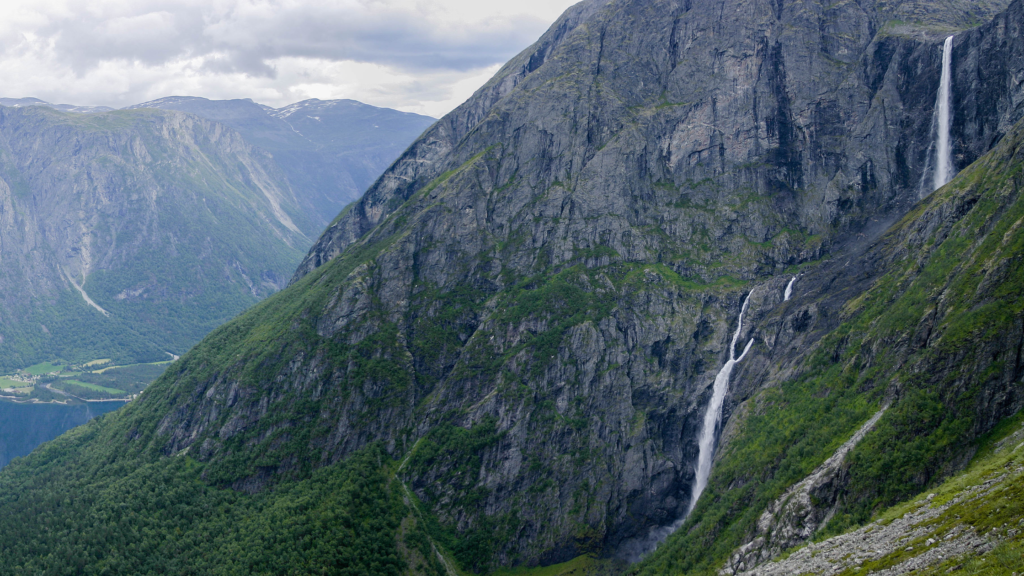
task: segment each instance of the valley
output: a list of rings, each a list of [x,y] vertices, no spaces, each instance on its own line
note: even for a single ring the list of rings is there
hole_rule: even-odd
[[[351,166],[340,168],[307,137],[297,149],[293,139],[275,143],[274,133],[294,134],[288,124],[248,101],[270,127],[234,122],[232,103],[206,101],[196,116],[167,103],[126,110],[51,104],[33,98],[0,100],[0,401],[8,402],[4,417],[20,424],[7,431],[0,463],[28,453],[34,446],[136,397],[181,354],[217,326],[284,286],[312,239],[343,205],[359,194],[352,182],[317,188],[295,180],[297,174],[318,174],[326,170],[339,179]],[[359,166],[358,183],[373,177],[433,119],[346,101],[342,113],[319,112],[329,125],[320,142]],[[288,154],[273,155],[254,141],[278,153],[291,146]],[[360,123],[379,132],[350,129]],[[26,404],[49,404],[50,409],[30,408]],[[313,108],[330,108],[337,103],[321,102]],[[298,121],[305,115],[291,111]]]
[[[129,401],[139,394],[150,383],[162,374],[172,360],[121,366],[113,364],[110,359],[97,359],[78,364],[73,364],[60,361],[40,363],[23,369],[9,375],[0,376],[0,400],[40,402],[97,401],[124,400]]]
[[[0,137],[0,158],[16,167],[0,222],[30,213],[24,198],[50,190],[30,183],[117,180],[110,197],[172,199],[175,228],[157,211],[113,215],[106,202],[78,203],[97,213],[89,225],[52,230],[41,222],[8,227],[30,240],[7,243],[27,278],[49,278],[36,302],[66,302],[93,325],[119,322],[122,340],[147,346],[137,353],[40,348],[3,356],[10,398],[36,397],[32,409],[124,393],[125,406],[70,430],[0,470],[0,563],[12,573],[606,576],[834,574],[1014,574],[1024,572],[1024,88],[1024,1],[768,2],[760,0],[585,0],[568,9],[534,44],[507,62],[473,96],[418,135],[356,200],[329,218],[330,205],[300,197],[300,177],[275,164],[281,150],[249,144],[242,133],[311,135],[328,113],[346,114],[358,106],[309,100],[274,110],[246,100],[163,99],[146,108],[74,116],[56,109],[0,109],[0,136],[57,131],[46,143],[91,142],[73,178],[37,157],[27,138]],[[0,332],[30,328],[56,341],[67,326],[16,314],[19,294],[7,289]],[[27,246],[60,243],[47,269]],[[158,281],[139,263],[156,261],[173,281]],[[320,153],[338,159],[347,152],[317,143]]]

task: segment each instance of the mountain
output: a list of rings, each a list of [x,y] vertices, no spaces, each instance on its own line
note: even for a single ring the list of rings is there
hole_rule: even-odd
[[[0,98],[0,106],[16,108],[30,106],[42,106],[66,112],[83,113],[92,113],[113,111],[115,109],[104,106],[83,106],[67,104],[52,104],[36,98]]]
[[[1024,403],[1024,275],[1020,256],[1024,251],[1024,200],[1020,193],[1020,171],[1024,164],[1024,122],[1019,122],[995,149],[918,205],[878,240],[810,269],[797,279],[793,299],[773,307],[754,329],[770,351],[741,366],[735,376],[746,396],[736,406],[707,491],[688,522],[649,559],[641,573],[687,572],[726,560],[728,572],[748,570],[811,538],[837,534],[869,521],[874,513],[926,490],[969,462],[1003,419],[1019,413]]]
[[[353,100],[305,100],[280,109],[271,108],[247,100],[210,100],[203,98],[173,96],[132,106],[128,109],[152,108],[178,110],[222,123],[239,132],[246,141],[270,153],[294,190],[301,192],[299,199],[304,209],[317,224],[318,231],[327,226],[344,206],[357,199],[366,189],[405,149],[417,137],[436,120],[430,117],[367,105]]]
[[[317,228],[303,212],[293,192],[268,155],[246,143],[238,134],[219,124],[180,112],[145,110],[73,114],[35,105],[0,109],[0,321],[0,371],[9,371],[58,357],[72,362],[108,358],[120,363],[167,360],[168,353],[181,354],[212,329],[283,286]]]
[[[509,62],[467,102],[432,126],[316,242],[287,287],[208,335],[130,405],[55,440],[0,472],[0,519],[5,563],[28,573],[102,567],[114,572],[438,574],[573,562],[566,570],[649,574],[753,571],[810,540],[843,534],[938,485],[970,464],[989,466],[990,441],[1024,405],[1024,325],[1021,172],[1024,3],[933,2],[788,3],[751,0],[590,0],[570,8],[537,43]],[[952,32],[953,163],[964,172],[934,193],[930,187],[944,38]],[[1000,538],[1019,548],[1019,532],[1000,526],[987,546],[959,550],[966,564]],[[888,568],[912,556],[922,567],[935,557],[878,549]],[[985,493],[978,510],[996,509],[1001,493]]]

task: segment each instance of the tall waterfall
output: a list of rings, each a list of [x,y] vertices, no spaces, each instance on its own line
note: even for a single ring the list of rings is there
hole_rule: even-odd
[[[735,364],[742,360],[753,344],[753,338],[748,342],[738,358],[735,354],[736,345],[741,334],[743,317],[749,303],[749,294],[743,301],[735,332],[732,337],[727,361],[716,376],[712,396],[705,413],[703,425],[699,438],[698,465],[690,503],[686,513],[670,525],[651,528],[647,535],[628,540],[621,544],[617,556],[630,562],[635,562],[653,550],[680,527],[692,511],[697,500],[705,488],[710,473],[718,427],[720,423],[725,396],[728,389],[730,376]]]
[[[948,183],[954,172],[951,157],[950,129],[952,117],[951,86],[951,58],[953,35],[945,39],[943,47],[941,79],[936,102],[936,121],[935,168],[933,176],[933,191]]]
[[[784,301],[788,301],[792,295],[792,288],[794,283],[798,276],[794,276],[789,282],[786,287],[784,293]]]
[[[703,425],[699,439],[699,449],[698,464],[687,516],[693,509],[698,499],[705,488],[709,477],[717,438],[717,431],[721,421],[722,411],[725,396],[728,390],[731,373],[735,365],[745,357],[754,340],[750,339],[741,354],[737,357],[735,353],[736,345],[741,333],[743,316],[749,304],[749,294],[744,300],[729,350],[729,358],[716,376],[712,397],[705,413]]]

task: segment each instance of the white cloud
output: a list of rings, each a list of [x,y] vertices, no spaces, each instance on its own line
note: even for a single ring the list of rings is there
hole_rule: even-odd
[[[462,102],[505,61],[534,41],[573,0],[523,0],[513,3],[448,0],[112,0],[96,2],[8,0],[0,6],[0,96],[14,97],[35,96],[51,102],[120,107],[170,95],[190,95],[211,98],[248,98],[277,107],[310,97],[345,98],[438,116]]]

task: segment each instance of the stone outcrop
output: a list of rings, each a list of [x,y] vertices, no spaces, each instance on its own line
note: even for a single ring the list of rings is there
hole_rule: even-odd
[[[988,473],[979,477],[977,472],[956,482],[950,482],[940,495],[933,493],[918,498],[898,512],[853,531],[795,549],[786,558],[743,570],[742,566],[733,563],[719,572],[723,575],[762,576],[784,576],[794,574],[837,574],[847,570],[867,569],[871,574],[893,576],[926,570],[932,573],[957,572],[967,563],[984,564],[1009,570],[1018,567],[1021,559],[1008,549],[998,558],[986,560],[984,556],[1005,541],[1019,541],[1024,528],[1024,519],[1011,515],[996,516],[1000,509],[1006,510],[1006,498],[1020,490],[1024,477],[1022,428],[999,444],[991,460],[999,463],[998,469],[984,468]],[[978,516],[990,516],[980,523]]]
[[[822,527],[827,523],[836,507],[843,487],[841,475],[846,456],[875,425],[884,413],[884,408],[874,415],[844,444],[809,476],[791,487],[778,499],[771,503],[758,519],[755,537],[741,546],[729,561],[727,569],[730,573],[739,572],[773,558],[783,551],[806,542]]]

